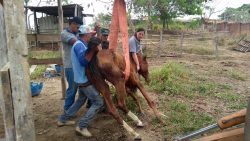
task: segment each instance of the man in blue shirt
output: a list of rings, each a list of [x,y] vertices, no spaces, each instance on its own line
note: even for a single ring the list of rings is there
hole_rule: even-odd
[[[74,103],[75,97],[77,91],[77,87],[74,83],[73,77],[74,79],[73,72],[71,61],[71,49],[73,45],[77,40],[77,38],[79,30],[78,30],[80,26],[82,23],[81,19],[77,17],[72,18],[74,19],[70,19],[69,23],[69,27],[62,31],[61,35],[61,39],[63,47],[64,52],[63,56],[63,60],[65,75],[68,83],[68,87],[66,91],[66,95],[64,103],[64,109],[65,111]]]
[[[79,109],[83,106],[86,101],[87,97],[91,102],[92,104],[91,106],[86,113],[80,120],[78,125],[75,130],[77,134],[82,135],[86,137],[91,137],[92,135],[88,130],[87,128],[94,117],[98,112],[103,105],[103,99],[99,93],[93,85],[91,85],[85,73],[85,68],[92,57],[91,54],[92,53],[86,54],[87,48],[87,43],[92,35],[93,33],[88,26],[83,25],[79,29],[80,31],[79,35],[80,39],[76,41],[71,50],[71,58],[74,75],[74,82],[77,84],[79,92],[79,96],[78,98],[72,106],[60,116],[58,122],[57,121],[58,126],[72,125],[76,123],[73,121],[69,121],[70,118],[74,116]],[[95,47],[101,48],[101,42],[99,38],[94,37],[90,39],[94,40],[91,45]]]

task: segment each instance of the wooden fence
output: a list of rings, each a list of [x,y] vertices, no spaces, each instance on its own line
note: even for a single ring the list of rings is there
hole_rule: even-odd
[[[177,34],[164,34],[161,32],[157,33],[159,34],[150,34],[146,35],[146,39],[142,39],[142,45],[144,46],[145,50],[144,52],[146,53],[148,57],[154,57],[152,58],[163,57],[173,57],[180,56],[185,52],[187,52],[192,53],[191,49],[210,50],[214,55],[218,56],[218,45],[219,39],[221,39],[229,35],[229,32],[215,32],[185,33],[184,32]]]

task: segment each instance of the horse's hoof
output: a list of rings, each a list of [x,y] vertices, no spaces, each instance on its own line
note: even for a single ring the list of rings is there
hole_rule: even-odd
[[[139,134],[135,136],[134,139],[134,140],[139,141],[137,140],[142,140],[141,136]]]
[[[144,127],[144,124],[142,122],[138,122],[137,125],[137,127]]]

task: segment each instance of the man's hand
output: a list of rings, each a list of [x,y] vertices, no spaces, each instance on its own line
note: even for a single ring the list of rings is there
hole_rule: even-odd
[[[141,70],[140,69],[140,66],[138,64],[137,66],[137,71]]]

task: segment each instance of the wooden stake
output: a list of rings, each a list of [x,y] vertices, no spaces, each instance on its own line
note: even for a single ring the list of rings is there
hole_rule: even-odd
[[[15,129],[13,105],[12,100],[10,83],[9,72],[9,65],[6,65],[8,61],[7,51],[6,38],[6,34],[4,22],[3,8],[1,4],[0,5],[0,50],[0,55],[1,57],[0,66],[0,105],[3,115],[4,124],[5,130],[5,137],[6,141],[15,141]]]
[[[63,15],[62,4],[61,0],[58,0],[58,16],[59,26],[58,28],[59,34],[62,32],[63,28]],[[62,64],[61,66],[61,79],[62,95],[62,99],[64,99],[66,94],[66,86],[65,79],[64,68]],[[62,47],[62,43],[60,43],[61,52],[62,56],[61,54],[62,57],[64,53]]]
[[[24,2],[19,0],[4,0],[4,13],[5,17],[6,35],[7,41],[8,57],[10,65],[11,87],[14,112],[15,125],[16,135],[16,141],[35,141],[35,130],[33,118],[32,106],[30,86],[29,71],[29,65],[27,60],[28,58],[28,48],[25,25],[24,8]]]

